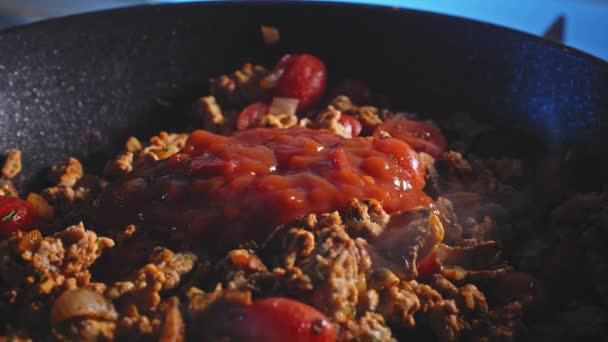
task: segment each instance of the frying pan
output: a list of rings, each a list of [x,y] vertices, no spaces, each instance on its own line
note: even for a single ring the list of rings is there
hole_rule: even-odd
[[[71,155],[82,158],[94,169],[131,133],[144,137],[163,129],[170,131],[185,126],[187,109],[197,95],[206,94],[208,77],[233,70],[246,60],[270,66],[285,52],[305,52],[317,55],[325,61],[333,81],[346,77],[366,80],[373,88],[393,98],[393,107],[447,116],[455,112],[467,112],[501,127],[512,127],[528,132],[553,149],[571,149],[597,159],[608,146],[603,132],[608,114],[608,68],[606,63],[578,51],[518,32],[471,20],[397,8],[310,2],[210,2],[134,7],[52,20],[4,31],[0,39],[0,152],[17,145],[24,150],[24,178],[38,174],[48,165]],[[260,23],[280,28],[283,41],[276,47],[264,47],[259,32]]]
[[[514,153],[538,160],[553,159],[558,161],[541,174],[548,197],[565,183],[574,190],[599,191],[605,181],[608,140],[605,130],[608,119],[608,64],[581,52],[518,32],[471,20],[397,8],[326,3],[294,2],[209,2],[172,5],[143,6],[51,20],[0,32],[0,152],[17,145],[24,151],[22,185],[36,187],[36,181],[49,165],[73,155],[83,160],[88,171],[95,171],[117,150],[126,137],[133,134],[144,138],[161,130],[174,131],[186,128],[191,104],[196,97],[207,93],[207,78],[232,71],[246,61],[270,66],[285,52],[305,52],[319,56],[328,65],[330,83],[347,78],[365,80],[371,88],[392,98],[392,107],[449,118],[456,112],[466,112],[503,130],[490,137],[493,143],[478,142],[476,153],[489,155]],[[281,43],[271,47],[263,45],[259,31],[261,23],[281,29]]]

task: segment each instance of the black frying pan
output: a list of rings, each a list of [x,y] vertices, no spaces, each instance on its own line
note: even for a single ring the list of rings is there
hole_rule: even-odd
[[[72,155],[84,159],[90,172],[101,165],[128,135],[148,136],[161,130],[174,131],[186,127],[191,102],[198,96],[207,93],[207,79],[211,76],[232,71],[246,60],[270,66],[285,52],[306,52],[320,56],[328,66],[330,81],[339,81],[345,77],[366,80],[372,88],[391,96],[396,108],[448,116],[455,112],[468,112],[498,127],[498,131],[519,133],[490,136],[495,144],[478,143],[478,153],[486,154],[515,152],[537,160],[553,159],[558,161],[541,176],[548,191],[568,183],[575,190],[600,190],[605,177],[608,136],[604,133],[608,116],[608,64],[586,54],[521,33],[474,21],[422,12],[377,7],[321,3],[214,3],[145,6],[47,21],[0,33],[0,152],[16,145],[24,151],[23,180],[29,180],[53,163]],[[277,47],[263,46],[259,31],[259,24],[269,24],[280,28],[282,39]]]
[[[366,80],[373,88],[391,96],[397,108],[443,114],[466,111],[500,126],[523,129],[555,148],[578,148],[599,158],[608,145],[602,131],[608,118],[608,67],[606,63],[577,51],[544,41],[539,38],[475,21],[409,10],[340,4],[295,2],[288,3],[213,2],[176,5],[144,6],[47,21],[6,31],[0,35],[0,152],[17,145],[24,150],[24,176],[36,174],[46,166],[72,154],[89,161],[102,160],[128,135],[135,133],[143,137],[159,130],[180,129],[186,120],[185,110],[196,96],[207,93],[207,77],[232,70],[247,60],[271,66],[282,53],[302,51],[318,55],[327,63],[331,81],[348,77]],[[270,48],[261,43],[259,24],[269,24],[280,28],[282,39],[279,46]]]

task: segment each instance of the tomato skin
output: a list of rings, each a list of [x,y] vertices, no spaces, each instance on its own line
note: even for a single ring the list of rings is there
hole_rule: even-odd
[[[242,110],[239,115],[237,119],[237,129],[242,130],[255,127],[262,116],[268,112],[268,105],[263,102],[256,102],[249,105]]]
[[[435,274],[440,273],[441,267],[437,259],[436,251],[434,251],[428,255],[420,261],[421,262],[417,265],[418,277],[421,278],[431,278]]]
[[[422,189],[425,183],[424,174],[424,167],[420,161],[419,157],[415,150],[407,143],[401,140],[393,138],[382,138],[380,139],[374,139],[374,148],[377,150],[394,157],[402,168],[408,173],[410,182],[415,189]]]
[[[310,306],[296,300],[280,297],[269,297],[256,300],[250,305],[229,310],[226,323],[231,335],[238,341],[251,342],[280,342],[284,341],[303,342],[335,342],[335,334],[333,326],[321,312]]]
[[[339,121],[339,123],[343,125],[345,128],[351,132],[351,136],[357,136],[361,133],[362,129],[362,125],[359,120],[352,116],[347,114],[341,114]]]
[[[297,55],[286,55],[277,64],[273,73],[279,77],[275,90],[275,96],[282,97],[294,98],[299,100],[298,110],[304,111],[318,102],[325,91],[327,82],[327,72],[324,64],[319,58],[306,54],[299,54]]]
[[[382,132],[388,133],[393,137],[405,141],[417,151],[427,153],[436,158],[447,149],[447,140],[436,126],[428,123],[402,118],[392,118],[386,120],[376,128],[373,134],[376,139],[380,137]]]
[[[345,80],[332,88],[329,94],[329,100],[333,99],[338,96],[343,95],[348,97],[354,104],[358,105],[362,105],[370,103],[372,96],[371,91],[367,84],[361,81],[357,80]]]
[[[34,209],[30,202],[14,197],[0,196],[0,235],[8,235],[19,230],[28,230],[32,229],[37,217]]]

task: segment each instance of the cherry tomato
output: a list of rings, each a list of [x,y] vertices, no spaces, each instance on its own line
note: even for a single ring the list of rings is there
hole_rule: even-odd
[[[0,196],[0,235],[7,235],[18,230],[31,230],[36,220],[36,214],[32,205],[28,202],[18,198],[4,196]]]
[[[436,158],[447,149],[447,141],[439,129],[435,126],[428,123],[400,118],[394,118],[386,120],[375,129],[373,134],[377,139],[383,131],[395,138],[405,141],[417,151],[425,152]]]
[[[230,310],[226,323],[235,340],[247,342],[281,342],[285,341],[302,342],[335,342],[335,333],[332,325],[323,314],[316,309],[299,301],[281,297],[270,297],[254,301],[251,305]]]
[[[418,276],[420,278],[430,278],[435,274],[440,272],[441,267],[437,259],[436,253],[434,250],[433,252],[421,260],[417,266]]]
[[[361,105],[368,104],[371,100],[371,91],[367,84],[361,81],[355,80],[346,80],[333,87],[329,94],[329,100],[341,95],[347,96],[353,103],[357,105]]]
[[[410,182],[415,189],[423,189],[425,182],[424,175],[425,173],[424,168],[415,150],[405,142],[401,140],[393,138],[385,138],[381,139],[375,139],[373,143],[375,149],[386,154],[394,157],[402,168],[406,171],[409,176]]]
[[[294,98],[299,99],[298,110],[304,111],[319,101],[326,88],[327,76],[325,65],[319,58],[306,54],[299,54],[297,55],[287,55],[282,58],[276,66],[272,73],[274,77],[279,77],[275,89],[275,96]]]
[[[343,125],[346,129],[350,131],[352,137],[357,136],[361,133],[362,128],[362,124],[354,117],[350,115],[346,114],[341,114],[339,121],[339,123]]]
[[[249,105],[242,110],[239,115],[237,119],[237,129],[240,130],[256,127],[258,121],[262,116],[268,112],[268,105],[263,102],[256,102]]]

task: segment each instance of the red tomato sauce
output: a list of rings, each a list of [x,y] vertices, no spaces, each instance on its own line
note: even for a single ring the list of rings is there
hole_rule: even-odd
[[[432,209],[432,201],[422,190],[424,184],[423,169],[416,153],[406,142],[391,138],[377,140],[371,137],[346,139],[328,131],[303,128],[277,129],[258,128],[241,131],[231,136],[216,135],[206,131],[196,131],[191,134],[184,149],[167,160],[149,162],[139,166],[123,180],[110,186],[101,198],[98,216],[101,227],[134,224],[175,236],[198,239],[203,245],[233,246],[251,240],[262,241],[277,227],[307,213],[319,213],[343,209],[352,198],[374,198],[381,201],[387,212],[406,210],[419,205]]]

